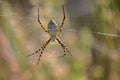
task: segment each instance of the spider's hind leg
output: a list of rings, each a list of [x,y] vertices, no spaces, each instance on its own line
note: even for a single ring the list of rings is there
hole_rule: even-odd
[[[40,55],[39,56],[37,64],[38,64],[43,53],[43,52],[47,46],[51,39],[52,38],[49,39],[44,43],[42,47],[37,50],[33,53],[26,56],[27,57],[29,57],[41,51]]]
[[[37,64],[39,64],[40,59],[43,53],[43,52],[51,40],[51,38],[47,40],[41,48],[41,52],[38,59]]]
[[[26,56],[27,57],[29,57],[39,52],[40,51],[42,50],[40,48],[33,53]]]
[[[58,38],[56,36],[56,39],[59,43],[63,49],[64,51],[65,52],[67,52],[72,56],[71,52],[70,52],[63,42]],[[64,57],[66,54],[67,53],[65,53],[60,57]]]

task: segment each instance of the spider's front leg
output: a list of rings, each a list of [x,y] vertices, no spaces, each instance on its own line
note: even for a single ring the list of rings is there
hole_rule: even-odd
[[[45,32],[49,33],[47,32],[49,31],[45,29],[41,22],[39,18],[39,7],[38,9],[38,21],[41,27],[44,31]]]
[[[58,38],[56,36],[56,39],[59,43],[63,49],[65,51],[63,52],[67,52],[72,56],[71,52],[70,52],[63,42]],[[60,57],[62,57],[66,55],[66,53],[65,53]]]
[[[59,31],[61,32],[61,30],[64,25],[64,24],[66,17],[64,7],[64,5],[62,5],[63,15],[63,19],[61,24],[58,30]]]

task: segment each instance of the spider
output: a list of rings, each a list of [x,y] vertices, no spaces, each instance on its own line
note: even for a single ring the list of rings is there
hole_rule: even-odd
[[[64,50],[64,54],[61,56],[59,57],[62,57],[66,55],[65,51],[66,52],[68,52],[72,57],[72,54],[71,53],[65,45],[57,36],[58,33],[61,32],[63,25],[64,27],[65,17],[66,19],[64,7],[62,4],[63,16],[64,14],[62,22],[60,26],[58,26],[54,20],[55,19],[50,20],[48,24],[48,29],[45,29],[41,22],[39,18],[39,7],[38,10],[38,22],[40,25],[43,31],[49,34],[50,36],[51,37],[47,40],[45,42],[42,47],[37,50],[33,53],[29,55],[26,56],[28,57],[37,53],[40,52],[38,59],[37,64],[39,64],[39,62],[44,50],[45,50],[47,46],[50,42],[51,41],[55,41],[55,39],[56,39],[63,49]]]

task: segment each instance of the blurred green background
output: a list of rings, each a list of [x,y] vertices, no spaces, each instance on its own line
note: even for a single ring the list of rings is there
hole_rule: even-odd
[[[0,80],[120,80],[120,0],[0,0]],[[39,53],[29,57],[26,57],[27,55],[32,53],[39,49],[43,44],[50,36],[44,32],[37,21],[37,9],[40,8],[40,19],[43,24],[47,30],[48,23],[51,19],[55,19],[56,22],[60,25],[63,17],[62,6],[63,4],[65,7],[66,17],[65,24],[62,31],[60,35],[58,35],[72,53],[72,57],[68,54],[62,58],[57,58],[64,54],[63,50],[60,45],[56,42],[52,42],[48,45],[43,54],[40,61],[39,65],[36,65],[38,59]]]

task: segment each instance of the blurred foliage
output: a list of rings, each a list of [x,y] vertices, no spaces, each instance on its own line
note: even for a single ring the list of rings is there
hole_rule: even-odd
[[[120,43],[120,4],[120,0],[0,0],[0,80],[120,80],[120,68],[119,70],[120,64]],[[55,19],[58,24],[60,24],[63,16],[61,5],[65,5],[65,9],[67,20],[66,18],[65,24],[61,33],[63,36],[59,35],[62,40],[69,48],[72,53],[72,56],[69,56],[69,54],[62,58],[57,58],[63,54],[64,54],[62,49],[60,45],[56,42],[55,43],[51,42],[48,46],[41,58],[39,65],[35,65],[38,59],[39,54],[34,55],[26,58],[26,55],[30,54],[37,50],[43,45],[44,41],[48,39],[49,35],[43,32],[37,20],[37,14],[38,16],[37,10],[39,7],[40,11],[40,18],[43,25],[47,28],[48,23],[51,19]],[[71,31],[68,30],[71,29]]]

